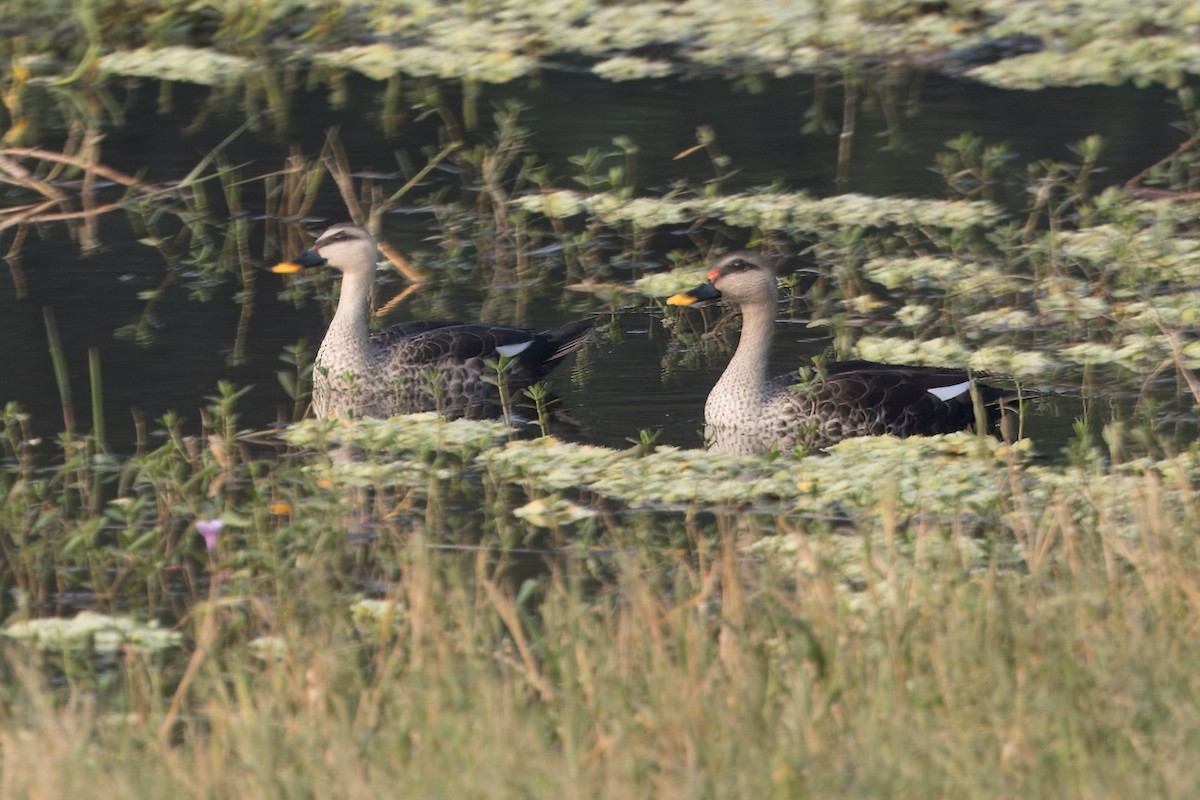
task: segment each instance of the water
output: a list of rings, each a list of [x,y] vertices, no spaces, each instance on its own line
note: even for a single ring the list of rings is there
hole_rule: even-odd
[[[1011,143],[1017,163],[1070,158],[1069,144],[1096,132],[1106,138],[1103,183],[1121,183],[1178,145],[1172,94],[1156,89],[1109,88],[1008,92],[941,77],[904,75],[887,88],[896,105],[880,104],[880,94],[864,92],[848,180],[836,181],[836,132],[801,133],[814,98],[814,81],[807,77],[762,81],[757,92],[720,80],[609,83],[584,74],[549,71],[535,79],[486,90],[480,103],[485,131],[490,106],[515,99],[527,107],[519,119],[531,132],[530,145],[559,186],[571,186],[572,158],[594,148],[614,152],[613,138],[624,135],[637,145],[638,186],[654,191],[686,178],[696,186],[714,175],[704,152],[676,161],[675,156],[695,144],[698,126],[712,126],[721,150],[737,170],[727,190],[774,184],[823,196],[846,190],[878,195],[943,196],[943,180],[929,168],[946,141],[968,132]],[[234,300],[236,281],[231,277],[205,302],[190,295],[186,265],[155,310],[152,341],[140,344],[114,334],[139,319],[147,304],[138,294],[154,290],[167,274],[162,255],[143,243],[125,215],[118,211],[100,219],[100,249],[83,256],[60,222],[35,228],[0,282],[0,401],[16,400],[33,415],[36,433],[49,437],[62,428],[61,404],[47,349],[43,307],[53,308],[66,353],[79,426],[89,427],[87,350],[99,348],[110,441],[121,449],[133,446],[135,414],[152,421],[172,409],[195,424],[218,379],[254,387],[239,406],[243,427],[259,427],[290,417],[291,402],[275,378],[283,349],[305,336],[314,348],[323,334],[327,311],[311,299],[300,306],[280,298],[284,281],[266,272],[259,273],[250,315]],[[449,316],[545,327],[590,313],[604,314],[613,330],[599,338],[581,368],[562,367],[554,381],[565,411],[578,422],[573,438],[622,447],[642,429],[661,429],[661,442],[690,446],[698,445],[704,397],[723,367],[723,358],[710,359],[694,370],[665,369],[673,347],[654,306],[635,299],[612,308],[589,294],[562,291],[562,270],[549,258],[537,262],[550,275],[534,292],[439,275],[402,308],[401,316]],[[278,169],[293,148],[315,157],[329,128],[337,126],[352,169],[394,172],[398,149],[420,162],[418,148],[436,144],[436,119],[413,114],[393,138],[381,133],[377,84],[351,81],[348,106],[333,109],[323,91],[296,92],[287,133],[276,135],[269,124],[238,137],[225,156],[249,177]],[[126,109],[124,121],[106,130],[102,162],[151,181],[177,181],[244,120],[236,105],[210,102],[208,90],[176,85],[170,110],[162,111],[154,86],[133,84],[112,88]],[[428,212],[390,215],[384,224],[389,242],[403,252],[435,252],[436,222]],[[777,337],[773,374],[786,371],[829,346],[821,331],[789,326]],[[1063,438],[1078,407],[1068,399],[1032,428],[1053,440]],[[330,222],[346,219],[343,203],[328,181],[312,215]],[[41,146],[54,150],[66,135],[47,113]],[[262,208],[256,185],[246,185],[243,203],[249,214]],[[841,94],[832,86],[826,105],[835,129],[841,106]],[[688,242],[678,233],[665,235],[658,254]],[[263,266],[263,223],[257,223],[252,238]],[[245,321],[243,361],[231,363]],[[18,298],[18,275],[28,294]]]

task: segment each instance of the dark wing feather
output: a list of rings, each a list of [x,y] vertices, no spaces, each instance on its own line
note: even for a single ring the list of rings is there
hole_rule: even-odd
[[[814,390],[820,402],[838,408],[857,410],[873,429],[905,435],[949,432],[970,427],[975,421],[974,403],[970,390],[945,400],[931,393],[931,389],[953,386],[967,381],[970,376],[966,371],[931,367],[885,365],[862,361],[832,363],[823,368],[823,377]],[[976,382],[975,387],[988,411],[989,421],[994,422],[999,416],[998,405],[1017,398],[1017,393]]]
[[[554,329],[547,331],[540,335],[552,349],[545,359],[546,363],[552,365],[583,346],[590,336],[594,327],[595,318],[588,318],[567,323]]]
[[[950,386],[967,381],[972,376],[964,370],[935,367],[891,365],[859,360],[850,360],[823,365],[821,372],[827,381],[840,385],[843,396],[849,399],[857,397],[863,404],[878,405],[890,402],[905,405],[920,403],[926,398],[939,403],[954,402],[972,403],[969,392],[945,402],[930,393],[931,389]],[[975,382],[985,406],[1008,400],[1016,400],[1018,396],[1016,392]]]
[[[531,341],[535,338],[534,332],[523,328],[473,323],[424,321],[403,324],[391,327],[372,336],[373,343],[383,348],[396,350],[397,358],[410,365],[462,364],[475,359],[496,358],[496,347]]]
[[[439,329],[464,325],[462,321],[438,320],[419,320],[404,322],[392,325],[385,329],[371,333],[369,337],[373,345],[381,347],[393,347],[396,343],[415,336]]]
[[[483,371],[483,362],[499,358],[497,347],[529,343],[515,358],[507,373],[511,384],[518,386],[531,384],[546,376],[560,361],[583,345],[592,330],[594,320],[586,319],[567,323],[557,328],[539,333],[526,328],[478,323],[426,321],[403,323],[372,335],[372,341],[377,346],[392,353],[395,361],[414,368],[431,367],[466,367],[475,371]]]

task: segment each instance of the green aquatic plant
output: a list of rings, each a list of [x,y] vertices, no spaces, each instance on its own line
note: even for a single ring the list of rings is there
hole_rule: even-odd
[[[666,297],[695,286],[705,279],[703,270],[684,268],[677,268],[666,272],[650,273],[639,278],[633,282],[633,287],[638,293],[648,297],[659,298]]]
[[[1155,0],[1134,6],[1110,1],[1055,6],[1049,13],[1035,0],[986,0],[935,7],[842,0],[788,4],[754,0],[732,15],[721,4],[698,0],[682,3],[527,2],[366,6],[336,2],[251,3],[205,8],[155,1],[137,14],[113,3],[12,3],[5,12],[24,23],[15,47],[58,54],[70,79],[85,77],[94,60],[115,72],[211,83],[213,74],[255,80],[240,59],[255,56],[272,61],[280,44],[289,58],[313,64],[322,72],[353,71],[382,82],[401,76],[431,76],[462,81],[469,94],[479,83],[502,83],[535,74],[542,65],[593,59],[596,73],[614,80],[708,73],[736,76],[783,76],[829,70],[839,73],[863,63],[890,63],[919,60],[924,69],[966,73],[976,80],[1013,88],[1122,83],[1179,85],[1200,69],[1195,47],[1187,35],[1192,9],[1178,0]],[[654,48],[655,59],[644,58],[641,48]],[[207,63],[209,76],[196,66]]]
[[[420,77],[455,78],[467,80],[481,80],[490,83],[505,83],[527,75],[535,67],[535,61],[517,50],[515,41],[506,42],[496,39],[483,22],[462,31],[452,47],[425,45],[398,47],[386,44],[354,46],[316,54],[315,62],[319,67],[351,69],[375,80],[383,80],[398,74]]]
[[[547,528],[557,528],[595,517],[598,513],[595,509],[589,508],[562,498],[534,500],[513,510],[514,516],[538,527]]]
[[[614,82],[664,78],[673,74],[677,70],[673,63],[632,56],[615,56],[600,62],[592,67],[592,72],[601,77]]]
[[[156,622],[142,623],[126,617],[116,617],[84,611],[71,618],[49,617],[9,623],[0,632],[5,637],[43,651],[113,656],[127,648],[142,654],[153,654],[175,649],[180,645],[183,637],[179,632],[163,629]]]
[[[996,200],[1001,186],[1017,182],[1012,174],[1014,155],[1006,144],[1000,143],[987,144],[982,137],[964,134],[946,143],[946,150],[936,156],[936,165],[950,191],[966,199]]]
[[[993,204],[975,201],[951,201],[845,194],[824,198],[813,198],[804,193],[760,191],[710,197],[629,198],[613,193],[584,194],[564,190],[547,194],[522,196],[516,203],[524,209],[557,218],[563,218],[582,213],[592,214],[606,226],[627,221],[646,229],[688,221],[707,216],[721,218],[731,226],[789,233],[819,232],[841,226],[887,226],[892,225],[929,226],[948,229],[976,228],[994,224],[1004,216],[1004,211]]]
[[[100,57],[97,62],[98,68],[104,72],[119,75],[151,78],[167,81],[219,86],[244,77],[256,66],[251,59],[218,52],[208,48],[198,48],[175,45],[167,47],[149,47],[128,51],[110,53]]]
[[[281,386],[287,395],[293,402],[292,421],[298,421],[303,418],[310,402],[315,351],[311,349],[305,339],[301,339],[294,345],[285,347],[280,360],[292,368],[276,372]]]
[[[1140,87],[1158,84],[1172,89],[1181,86],[1188,75],[1193,75],[1200,71],[1200,47],[1172,35],[1151,35],[1132,38],[1099,38],[1065,52],[1050,50],[1021,55],[972,69],[967,73],[971,78],[1003,88],[1033,90],[1064,86],[1115,85],[1131,82]]]
[[[362,462],[315,464],[305,470],[315,479],[333,481],[333,487],[374,486],[377,491],[405,488],[431,491],[429,481],[461,480],[483,469],[493,484],[526,486],[542,515],[546,501],[569,509],[576,498],[603,497],[629,508],[706,507],[725,504],[748,504],[786,514],[848,514],[853,518],[870,511],[887,495],[895,513],[952,517],[964,513],[979,513],[1006,498],[1013,470],[1025,471],[1023,449],[967,433],[902,440],[880,437],[847,441],[830,449],[828,455],[795,460],[721,455],[661,446],[625,451],[562,442],[551,438],[507,441],[506,429],[494,423],[441,420],[430,414],[333,425],[326,421],[304,422],[287,435],[291,444],[327,447],[352,444],[367,457]],[[559,494],[553,501],[547,501],[544,493]]]

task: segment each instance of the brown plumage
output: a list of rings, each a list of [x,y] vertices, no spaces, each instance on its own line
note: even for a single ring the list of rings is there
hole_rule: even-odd
[[[721,298],[742,310],[743,321],[741,336],[733,357],[705,403],[706,443],[716,452],[750,453],[772,449],[823,448],[848,437],[889,434],[899,436],[944,433],[970,428],[976,420],[974,389],[992,425],[999,419],[1004,404],[1017,401],[1017,393],[973,382],[968,372],[956,369],[878,364],[866,361],[833,362],[813,369],[807,378],[794,373],[766,379],[767,362],[773,333],[778,293],[775,272],[760,254],[739,251],[720,258],[708,273],[708,281],[692,290],[667,299],[676,306]]]
[[[486,362],[511,358],[504,375],[509,391],[518,391],[544,378],[560,361],[583,345],[592,330],[593,320],[579,320],[542,333],[519,327],[454,321],[417,321],[398,324],[374,333],[368,333],[368,295],[376,273],[376,242],[365,229],[349,224],[336,224],[321,234],[310,249],[273,269],[278,272],[292,272],[304,267],[333,266],[343,273],[339,304],[317,354],[313,375],[313,406],[316,416],[385,417],[394,414],[437,411],[448,417],[494,415],[499,398],[495,385],[484,379],[496,376]]]

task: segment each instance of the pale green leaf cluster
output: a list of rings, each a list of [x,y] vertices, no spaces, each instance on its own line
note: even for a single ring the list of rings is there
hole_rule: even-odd
[[[378,638],[383,632],[393,632],[400,628],[405,618],[405,609],[398,601],[387,599],[362,598],[356,601],[350,607],[351,622],[361,635]]]
[[[650,273],[635,280],[633,284],[634,290],[647,297],[661,298],[692,289],[706,280],[706,270],[686,269],[681,268],[664,272]]]
[[[405,74],[417,77],[462,78],[493,83],[504,83],[525,76],[533,66],[533,61],[526,56],[508,49],[477,49],[469,47],[469,41],[456,41],[453,47],[418,45],[401,47],[380,43],[318,53],[314,58],[315,63],[322,67],[351,69],[375,80],[384,80],[398,74]]]
[[[160,628],[156,621],[142,622],[123,616],[112,616],[84,610],[73,617],[49,617],[12,622],[1,631],[6,638],[23,643],[43,651],[62,653],[94,654],[112,656],[125,649],[147,654],[155,653],[178,647],[183,639],[181,633]]]
[[[333,419],[307,419],[289,428],[284,438],[291,444],[300,447],[327,448],[341,446],[352,446],[371,451],[400,451],[418,453],[441,451],[460,453],[477,452],[505,439],[510,431],[499,421],[461,419],[448,421],[431,411],[389,419],[362,419],[349,422]]]
[[[594,517],[599,513],[595,510],[563,498],[544,499],[540,497],[513,510],[514,516],[538,527],[552,528],[577,522]]]
[[[168,81],[217,86],[241,77],[254,68],[256,64],[251,59],[222,53],[209,48],[198,48],[182,46],[145,47],[130,51],[119,51],[103,55],[98,62],[99,70],[112,74],[159,79]]]
[[[1040,381],[1055,373],[1070,356],[1062,351],[1032,349],[1005,344],[984,345],[976,348],[968,348],[964,343],[949,337],[937,337],[925,340],[873,335],[867,335],[857,340],[854,346],[855,355],[868,360],[886,363],[965,368],[984,373],[1008,376],[1018,379]]]
[[[564,218],[586,212],[607,225],[630,223],[644,229],[693,221],[704,216],[720,218],[732,226],[787,232],[822,231],[833,227],[926,226],[949,229],[968,229],[997,223],[1005,213],[997,206],[988,202],[921,199],[897,197],[877,197],[851,193],[816,199],[803,192],[759,191],[704,198],[696,197],[630,198],[618,193],[604,192],[588,195],[570,190],[523,196],[517,202],[522,209],[554,218]]]
[[[615,82],[661,78],[665,78],[673,73],[675,69],[672,63],[631,56],[616,56],[598,63],[592,67],[592,72],[600,77]]]
[[[890,289],[904,289],[908,291],[932,288],[941,288],[968,275],[974,275],[987,268],[977,264],[940,256],[916,256],[912,257],[875,257],[864,265],[863,272],[866,277]]]

